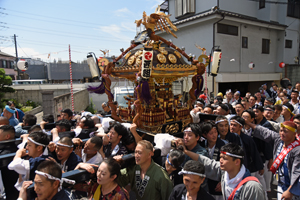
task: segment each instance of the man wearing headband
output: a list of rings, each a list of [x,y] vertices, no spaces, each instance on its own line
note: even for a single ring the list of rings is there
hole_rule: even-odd
[[[3,111],[3,116],[7,118],[9,121],[9,125],[14,126],[18,125],[19,123],[19,121],[15,118],[14,113],[15,113],[15,109],[14,108],[7,105],[6,105]]]
[[[248,170],[249,168],[250,173],[259,172],[260,175],[263,175],[264,171],[263,169],[264,167],[260,154],[256,145],[252,137],[247,135],[243,132],[242,133],[242,129],[245,123],[245,121],[242,117],[238,116],[235,116],[231,118],[230,125],[230,132],[238,134],[240,137],[241,142],[241,146],[243,149],[245,153],[244,163],[243,163]]]
[[[229,124],[228,119],[224,116],[218,116],[216,119],[215,123],[218,131],[219,135],[218,137],[222,139],[222,141],[226,144],[230,142],[230,143],[234,143],[241,146],[240,139],[239,135],[235,134],[236,133],[231,133],[229,130]]]
[[[61,187],[62,182],[66,180],[62,178],[62,172],[59,166],[56,162],[50,161],[43,161],[38,167],[36,171],[36,174],[34,179],[34,190],[37,196],[36,200],[69,200],[73,199],[71,194],[67,191]],[[22,186],[22,188],[20,192],[18,200],[27,200],[27,189],[33,182],[31,181],[25,181]],[[74,181],[69,180],[65,182],[67,182],[74,185]]]
[[[295,90],[292,90],[291,95],[291,100],[289,102],[294,108],[294,109],[293,113],[295,114],[299,114],[299,105],[300,107],[298,98],[299,96],[299,92]]]
[[[197,160],[204,164],[206,177],[217,181],[221,181],[221,184],[223,199],[230,200],[236,199],[243,200],[261,200],[265,199],[265,195],[262,186],[256,178],[252,177],[248,169],[243,165],[244,155],[244,150],[238,145],[229,143],[221,147],[221,153],[219,162],[208,158],[204,156],[196,154],[187,150],[183,151],[194,160]]]
[[[226,99],[223,100],[223,103],[227,103],[232,104],[234,101],[233,97],[232,99],[233,95],[231,91],[231,89],[230,89],[226,91]]]
[[[281,114],[283,117],[285,122],[286,121],[293,121],[294,113],[293,114],[294,108],[290,103],[285,103],[287,104],[282,105],[282,110]]]
[[[54,160],[60,165],[63,172],[74,170],[78,164],[78,163],[82,162],[82,159],[77,155],[73,152],[73,146],[72,139],[68,137],[64,137],[60,139],[56,145],[55,153],[54,155],[54,159],[50,159],[53,160],[54,162]]]
[[[206,150],[198,144],[198,140],[200,139],[201,135],[201,128],[199,124],[194,123],[190,123],[185,127],[183,132],[184,134],[183,139],[180,138],[176,139],[177,146],[182,145],[183,145],[189,150],[195,153],[202,154],[200,155],[208,156],[208,154]],[[183,164],[184,164],[189,160],[191,160],[191,158],[186,155],[186,156],[185,160]]]
[[[299,181],[300,171],[300,142],[296,139],[297,125],[290,121],[286,121],[282,123],[279,134],[264,127],[250,123],[249,121],[246,121],[247,124],[252,127],[253,131],[253,136],[264,140],[267,142],[274,142],[273,155],[273,159],[274,161],[270,169],[273,173],[278,175],[277,200],[285,199],[298,199],[300,195],[300,191],[299,189],[300,185]]]
[[[21,148],[17,151],[15,156],[13,160],[8,166],[9,169],[12,170],[16,171],[20,176],[18,181],[15,185],[15,186],[19,191],[21,188],[23,180],[24,181],[29,180],[33,180],[35,175],[35,169],[36,171],[38,165],[47,158],[48,158],[48,154],[47,147],[49,143],[49,140],[46,134],[41,131],[37,132],[33,132],[29,134],[27,142],[26,149],[25,148]],[[30,156],[29,160],[23,159],[24,156]]]
[[[189,160],[184,166],[184,168],[178,173],[183,175],[183,184],[178,184],[180,185],[175,186],[168,200],[194,199],[198,199],[213,200],[215,199],[203,189],[201,188],[201,184],[204,182],[205,178],[205,169],[202,163],[198,162],[200,161]]]

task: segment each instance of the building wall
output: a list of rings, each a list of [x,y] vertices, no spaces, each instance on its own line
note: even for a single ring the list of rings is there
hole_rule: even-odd
[[[217,33],[216,29],[216,45],[221,47],[222,53],[222,58],[220,68],[220,73],[224,72],[257,73],[269,73],[280,72],[275,70],[283,59],[283,54],[279,54],[277,50],[279,48],[283,48],[282,44],[278,40],[281,31],[244,24],[224,20],[219,23],[237,26],[239,30],[238,36]],[[262,54],[262,39],[270,39],[270,54]],[[242,37],[248,37],[248,48],[242,48]],[[248,66],[251,61],[255,64],[255,68],[252,71]],[[236,61],[229,61],[233,59]]]
[[[42,96],[41,91],[46,91],[44,90],[39,89],[37,90],[29,90],[19,89],[21,90],[17,90],[13,93],[5,93],[4,98],[7,99],[17,99],[19,103],[25,104],[28,100],[31,100],[40,104],[41,106],[42,102]],[[70,92],[70,90],[69,89],[66,89],[62,90],[54,90],[54,96],[57,96],[65,94]]]

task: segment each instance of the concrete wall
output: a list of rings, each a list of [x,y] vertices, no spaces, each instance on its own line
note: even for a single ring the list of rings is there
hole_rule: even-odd
[[[53,101],[54,107],[54,114],[55,118],[59,113],[60,115],[61,110],[68,108],[72,109],[71,94],[72,93],[68,93],[66,94],[54,97]],[[89,98],[88,91],[86,90],[83,90],[76,92],[73,94],[74,104],[74,110],[79,112],[80,111],[84,110],[89,104]]]
[[[42,96],[41,91],[48,91],[46,90],[29,90],[19,89],[21,90],[17,90],[13,93],[5,93],[4,98],[9,99],[17,99],[19,103],[25,104],[28,100],[31,100],[42,105]],[[54,96],[57,96],[65,94],[70,92],[70,90],[68,89],[65,89],[61,90],[54,90]]]

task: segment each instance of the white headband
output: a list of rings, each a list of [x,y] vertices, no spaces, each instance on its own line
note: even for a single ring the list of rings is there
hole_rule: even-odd
[[[243,156],[238,155],[227,152],[223,151],[221,151],[222,154],[232,156],[232,157],[243,158]]]
[[[201,177],[206,177],[206,175],[205,174],[195,173],[197,172],[186,171],[182,169],[178,174],[178,175],[187,174],[193,175],[197,175]]]
[[[221,119],[221,120],[215,122],[215,124],[217,124],[223,122],[227,122],[229,121],[225,119]]]
[[[62,146],[66,147],[73,148],[73,145],[70,146],[70,145],[63,144],[59,143],[57,143],[58,146]]]
[[[59,192],[62,188],[62,186],[63,182],[67,182],[66,183],[74,185],[76,182],[76,181],[64,178],[59,179],[59,178],[53,176],[47,173],[42,172],[37,170],[35,170],[35,173],[42,176],[46,177],[48,179],[52,180],[56,180],[60,181],[60,187],[58,189]]]
[[[241,123],[234,119],[230,120],[237,123],[241,126],[243,126]]]
[[[45,145],[35,141],[29,137],[28,136],[28,140],[37,145],[45,147],[47,146]]]
[[[202,105],[204,104],[200,101],[196,101],[196,104],[202,104]]]
[[[45,149],[43,153],[43,155],[48,155],[48,150],[47,145],[42,144],[33,140],[32,138],[28,137],[27,139],[31,142],[37,145],[45,147]]]

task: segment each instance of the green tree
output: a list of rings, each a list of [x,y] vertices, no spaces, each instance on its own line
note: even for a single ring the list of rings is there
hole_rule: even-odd
[[[12,78],[9,76],[5,75],[5,70],[0,68],[0,106],[2,108],[4,107],[3,102],[1,100],[2,100],[5,93],[10,92],[14,92],[15,90],[11,87],[8,86],[12,84]]]

